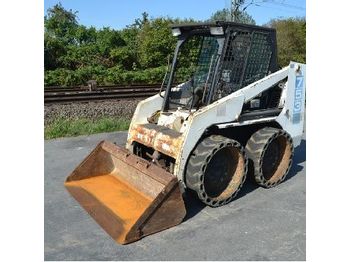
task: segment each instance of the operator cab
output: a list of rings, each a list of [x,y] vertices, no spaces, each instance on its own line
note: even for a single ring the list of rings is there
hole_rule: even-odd
[[[228,22],[218,21],[214,23],[206,23],[183,25],[172,25],[172,32],[178,39],[171,68],[165,78],[166,89],[162,112],[178,110],[192,112],[232,93],[278,70],[276,52],[276,34],[274,29],[257,26]],[[245,105],[244,110],[265,109],[274,106],[273,100],[280,101],[269,94],[262,94],[254,102]],[[282,93],[278,89],[277,96]]]

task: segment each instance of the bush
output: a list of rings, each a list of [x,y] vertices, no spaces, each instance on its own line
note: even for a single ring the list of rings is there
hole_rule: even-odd
[[[65,10],[60,3],[49,9],[45,18],[44,54],[45,62],[44,82],[46,86],[55,85],[63,86],[86,85],[87,80],[96,79],[99,85],[108,84],[157,83],[161,82],[164,76],[168,56],[172,54],[177,40],[171,35],[170,24],[190,23],[196,21],[165,18],[148,19],[148,13],[143,13],[141,19],[136,19],[135,23],[122,30],[116,30],[108,28],[97,29],[92,27],[88,28],[78,24],[77,12]],[[305,18],[291,18],[287,19],[277,19],[269,21],[268,25],[277,29],[278,59],[281,66],[287,65],[291,59],[300,62],[306,62],[305,48],[306,36],[306,23]],[[183,70],[179,73],[178,78],[186,78],[191,70],[189,66],[185,66]],[[219,16],[225,16],[226,9],[215,14]],[[243,22],[254,23],[254,21],[247,16]]]
[[[271,20],[267,25],[276,29],[277,36],[278,58],[278,62],[280,66],[287,66],[290,61],[294,61],[304,63],[306,63],[306,22],[305,18],[290,18],[286,19],[277,19]]]

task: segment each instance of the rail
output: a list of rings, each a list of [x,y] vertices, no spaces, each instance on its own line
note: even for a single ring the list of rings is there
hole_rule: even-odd
[[[158,93],[161,84],[134,84],[132,85],[128,85],[98,86],[92,89],[87,86],[65,87],[56,87],[58,86],[44,88],[44,104],[63,103],[86,102],[93,101],[109,100],[118,99],[125,99],[146,98]]]

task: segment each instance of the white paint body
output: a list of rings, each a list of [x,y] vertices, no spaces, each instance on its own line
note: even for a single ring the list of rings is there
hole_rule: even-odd
[[[292,136],[294,146],[299,146],[304,129],[305,89],[306,65],[301,63],[291,62],[290,65],[251,84],[229,95],[218,100],[211,104],[191,112],[179,109],[171,114],[161,114],[159,118],[158,125],[168,126],[178,116],[182,116],[185,120],[179,130],[182,134],[183,140],[183,146],[179,153],[175,163],[174,173],[180,181],[183,181],[187,160],[195,146],[207,128],[216,125],[219,129],[230,127],[254,124],[258,122],[265,122],[276,121],[286,131]],[[280,105],[283,109],[278,116],[240,122],[238,120],[244,104],[259,95],[264,91],[275,85],[287,77],[288,77],[281,96]],[[136,124],[147,124],[147,118],[162,107],[163,98],[158,94],[140,102],[137,107],[133,116],[130,127]],[[126,147],[130,150],[131,145],[127,143]]]

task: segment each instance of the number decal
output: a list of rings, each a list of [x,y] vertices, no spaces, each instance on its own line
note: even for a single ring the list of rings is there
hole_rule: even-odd
[[[301,74],[301,76],[296,76],[295,87],[294,99],[293,116],[293,123],[295,124],[300,122],[301,118],[303,98],[303,90],[304,78]]]

